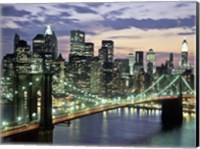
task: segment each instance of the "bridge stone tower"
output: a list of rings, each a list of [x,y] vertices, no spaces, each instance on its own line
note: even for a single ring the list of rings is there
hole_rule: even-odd
[[[181,125],[182,123],[183,118],[182,111],[183,113],[182,106],[182,78],[180,74],[179,83],[179,95],[178,99],[174,100],[166,100],[162,102],[162,116],[161,114],[162,124],[163,128],[170,128]]]
[[[52,73],[48,72],[44,72],[42,80],[42,91],[41,108],[40,126],[39,135],[39,141],[42,142],[52,142],[53,131],[52,133],[52,131],[54,127],[52,121]]]

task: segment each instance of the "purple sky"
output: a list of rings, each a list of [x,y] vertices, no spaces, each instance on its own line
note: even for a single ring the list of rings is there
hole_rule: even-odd
[[[157,53],[157,66],[165,62],[168,58],[169,53],[172,52],[175,54],[176,67],[180,59],[181,45],[184,38],[188,39],[189,47],[190,64],[194,65],[194,57],[196,49],[196,27],[195,23],[196,11],[196,2],[180,2],[147,2],[101,3],[60,3],[38,4],[1,4],[2,20],[1,28],[2,32],[2,47],[3,55],[13,52],[13,38],[15,33],[18,33],[23,40],[27,40],[28,44],[32,46],[32,40],[37,33],[44,33],[47,25],[51,25],[54,29],[58,39],[58,48],[59,50],[67,60],[70,49],[69,36],[71,30],[78,29],[86,32],[86,41],[95,43],[95,55],[98,55],[97,51],[101,46],[101,40],[109,39],[114,41],[115,50],[114,48],[115,58],[125,58],[130,52],[134,53],[138,50],[147,51],[151,48]]]

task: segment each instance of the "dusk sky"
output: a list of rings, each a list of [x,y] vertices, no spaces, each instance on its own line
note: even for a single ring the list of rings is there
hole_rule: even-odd
[[[1,5],[2,15],[1,21],[2,39],[2,44],[3,56],[7,53],[13,53],[13,42],[14,34],[18,33],[23,41],[25,39],[32,48],[32,40],[36,34],[45,32],[47,25],[50,25],[55,31],[58,41],[58,50],[62,53],[64,58],[68,61],[68,56],[70,49],[70,40],[69,42],[70,31],[78,29],[86,33],[86,41],[95,43],[95,55],[98,55],[98,50],[101,46],[101,40],[114,40],[114,50],[115,58],[125,58],[130,53],[135,53],[135,51],[140,50],[147,52],[151,47],[157,54],[157,60],[156,64],[159,65],[168,59],[169,51],[174,53],[176,67],[180,59],[181,45],[184,38],[188,39],[189,48],[190,63],[194,65],[194,57],[196,49],[196,26],[195,22],[196,16],[196,2],[131,2],[120,3],[114,2],[116,3],[71,3],[27,4],[13,4]]]

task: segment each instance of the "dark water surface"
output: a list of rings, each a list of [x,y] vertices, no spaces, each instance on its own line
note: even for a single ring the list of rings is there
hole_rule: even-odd
[[[56,125],[53,131],[53,135],[49,137],[53,139],[49,143],[56,145],[79,145],[86,146],[84,145],[103,146],[131,146],[138,147],[136,146],[149,147],[195,147],[196,135],[196,120],[194,115],[184,116],[183,124],[179,127],[174,128],[170,130],[166,130],[162,128],[161,121],[161,111],[146,111],[141,109],[139,110],[132,108],[124,107],[126,108],[121,108],[103,112],[84,117],[71,121],[70,126],[65,123],[63,123]],[[39,144],[37,136],[39,130],[35,130],[35,131],[17,135],[13,137],[5,138],[2,143],[10,144],[14,143],[21,144]],[[8,109],[12,109],[12,107],[8,108],[2,108],[3,115],[6,120],[11,120],[12,114],[11,110],[7,111]]]
[[[96,114],[78,119],[71,121],[71,125],[69,127],[64,123],[56,125],[54,129],[53,136],[53,144],[70,145],[82,145],[115,146],[140,146],[163,147],[194,147],[196,138],[195,130],[195,126],[196,122],[194,116],[188,116],[184,118],[184,121],[181,127],[176,128],[169,130],[164,130],[161,125],[161,111],[154,111],[148,112],[144,110],[137,110],[133,108],[121,108]]]

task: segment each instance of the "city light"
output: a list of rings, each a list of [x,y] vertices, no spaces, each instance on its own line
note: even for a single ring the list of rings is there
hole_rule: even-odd
[[[23,118],[19,116],[18,118],[17,116],[17,120],[19,123],[22,119]]]
[[[52,111],[53,114],[56,114],[56,109],[53,108]]]
[[[2,125],[4,127],[8,125],[8,122],[4,121],[3,120]]]
[[[32,117],[36,117],[36,113],[32,113]]]

